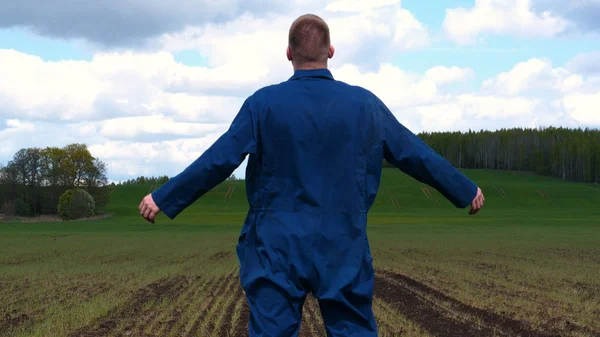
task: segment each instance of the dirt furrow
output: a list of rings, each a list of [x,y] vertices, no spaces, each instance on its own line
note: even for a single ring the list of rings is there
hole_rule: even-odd
[[[171,261],[170,263],[179,264],[185,263],[186,262],[197,258],[203,255],[200,253],[196,253],[186,256],[180,257],[176,260]]]
[[[109,282],[100,281],[89,275],[80,275],[71,279],[47,282],[34,283],[26,281],[22,282],[17,280],[11,283],[12,287],[6,289],[0,293],[0,302],[8,306],[15,308],[27,308],[28,311],[36,311],[45,310],[47,303],[58,303],[68,308],[78,305],[110,290],[111,286]],[[2,320],[2,314],[0,311],[0,323]],[[30,317],[31,313],[24,313]]]
[[[164,323],[160,321],[161,316],[164,316],[165,311],[172,306],[162,307],[161,305],[164,300],[173,303],[177,303],[182,295],[188,292],[190,288],[194,288],[191,285],[193,284],[192,280],[187,279],[177,287],[179,291],[170,292],[169,296],[165,296],[150,302],[150,307],[143,311],[143,314],[120,331],[117,335],[129,335],[136,331],[139,335],[144,335],[145,331],[149,331],[152,335],[155,330],[160,330]],[[174,324],[174,320],[169,323]]]
[[[404,334],[405,330],[401,328],[395,327],[380,318],[377,314],[379,312],[386,313],[382,316],[388,317],[392,317],[397,316],[397,313],[392,310],[385,305],[377,297],[373,301],[373,309],[375,313],[378,329],[379,334],[383,337],[390,336],[400,336]]]
[[[197,335],[198,331],[202,331],[202,336],[210,336],[214,327],[214,323],[212,320],[207,323],[213,324],[212,329],[210,325],[208,325],[208,329],[203,329],[207,319],[211,319],[210,315],[214,312],[215,308],[215,303],[219,304],[221,303],[216,301],[224,294],[226,289],[231,283],[234,277],[234,270],[228,276],[222,277],[216,289],[207,296],[211,296],[203,306],[203,307],[198,317],[196,318],[192,327],[188,332],[186,336],[190,337],[196,335]]]
[[[128,300],[123,306],[114,308],[105,315],[99,318],[89,325],[81,328],[72,333],[70,337],[84,337],[109,336],[119,332],[119,327],[123,326],[125,330],[121,330],[123,334],[127,334],[144,315],[143,308],[165,298],[169,298],[177,295],[188,284],[182,275],[177,277],[160,279],[141,289]]]
[[[235,295],[238,284],[232,272],[228,277],[228,286],[220,296],[224,299],[216,305],[212,312],[215,317],[210,317],[206,331],[202,332],[209,336],[217,334],[217,336],[223,336],[218,332],[222,333],[226,331],[226,326],[222,326],[227,323],[227,320],[231,320],[232,313],[228,310],[232,310],[235,305]],[[226,319],[228,315],[230,319]]]
[[[378,334],[383,337],[392,336],[400,336],[403,334],[401,333],[397,333],[388,323],[384,322],[379,322],[378,325]]]
[[[177,323],[171,330],[171,335],[176,336],[183,336],[185,329],[186,325],[187,317],[193,310],[192,306],[207,290],[207,288],[216,284],[215,279],[214,278],[210,279],[205,279],[200,286],[196,292],[187,298],[185,304],[174,308],[172,314],[173,316],[178,318]],[[174,329],[177,331],[173,334]]]
[[[239,320],[243,304],[244,304],[245,298],[243,290],[239,282],[236,286],[236,290],[232,300],[226,310],[227,312],[227,317],[224,319],[221,330],[226,336],[235,336],[236,332],[236,328]]]
[[[234,292],[230,297],[229,301],[224,309],[221,317],[214,333],[217,336],[227,336],[229,332],[229,328],[233,325],[233,318],[236,306],[239,301],[239,297],[241,296],[241,292]]]
[[[158,296],[150,298],[142,304],[139,305],[138,310],[140,310],[145,306],[150,306],[143,313],[142,315],[131,315],[127,320],[129,321],[123,329],[115,330],[117,336],[126,336],[132,333],[143,335],[144,330],[148,327],[155,321],[162,311],[161,305],[162,301],[171,299],[178,296],[185,291],[190,284],[182,275],[178,282],[168,285],[164,288],[156,287],[156,293]]]
[[[173,299],[171,305],[159,319],[158,325],[154,332],[159,336],[168,336],[174,330],[176,326],[181,320],[183,315],[189,308],[195,298],[201,293],[208,283],[209,281],[198,276],[197,276],[191,281],[194,284],[189,286],[186,292],[181,294],[177,299]]]
[[[218,252],[209,257],[209,261],[212,262],[218,262],[222,260],[230,258],[232,255],[233,257],[233,253],[229,252]]]
[[[30,325],[32,324],[36,315],[35,313],[19,313],[15,311],[0,314],[0,335],[8,335],[9,332],[15,329]],[[37,312],[41,314],[41,311]]]
[[[175,336],[184,336],[186,333],[186,327],[190,327],[190,321],[192,321],[195,315],[188,317],[190,313],[195,312],[193,305],[199,300],[204,298],[205,294],[210,294],[215,292],[224,278],[225,277],[219,278],[213,278],[206,282],[202,285],[200,290],[195,297],[189,298],[189,301],[186,305],[185,310],[181,311],[179,324],[176,330]],[[198,297],[198,296],[204,296],[200,299]]]
[[[216,299],[225,287],[225,283],[226,277],[221,277],[216,280],[212,286],[207,292],[206,296],[203,297],[203,301],[201,305],[198,309],[198,315],[190,321],[190,323],[186,326],[192,326],[186,331],[185,336],[189,337],[193,336],[203,322],[208,312],[214,303]],[[183,336],[184,334],[181,333],[177,336]],[[185,326],[182,328],[185,329]]]
[[[388,271],[378,271],[376,279],[374,292],[376,297],[398,309],[405,317],[418,324],[425,330],[431,334],[437,336],[451,337],[476,336],[480,337],[491,336],[552,337],[557,335],[548,334],[534,330],[523,322],[504,317],[491,312],[469,306],[406,276]],[[468,321],[456,319],[457,315]],[[450,305],[449,309],[441,304]]]
[[[247,299],[244,294],[242,299],[243,303],[241,309],[239,317],[235,325],[234,332],[232,336],[237,337],[247,337],[249,334],[249,326],[250,310]]]

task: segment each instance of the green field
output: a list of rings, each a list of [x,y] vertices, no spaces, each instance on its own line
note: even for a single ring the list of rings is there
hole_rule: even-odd
[[[465,170],[466,174],[480,185],[486,197],[486,206],[477,216],[468,216],[468,210],[456,209],[437,192],[395,170],[385,169],[379,196],[370,214],[368,231],[377,274],[374,309],[382,336],[600,336],[600,193],[600,186],[568,182],[522,173]],[[153,225],[139,217],[137,207],[141,200],[154,186],[120,186],[113,193],[107,211],[115,215],[106,220],[61,222],[23,222],[16,220],[0,224],[0,336],[245,336],[248,312],[238,281],[235,246],[247,208],[243,182],[222,184],[186,210],[174,221],[161,214]],[[305,308],[301,336],[325,336],[316,301],[310,297]]]

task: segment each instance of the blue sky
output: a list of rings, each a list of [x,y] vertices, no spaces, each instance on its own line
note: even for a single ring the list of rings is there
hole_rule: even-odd
[[[318,0],[262,1],[260,8],[247,1],[148,2],[107,0],[82,8],[77,0],[58,0],[48,3],[26,0],[11,4],[0,3],[0,148],[0,163],[7,163],[20,148],[86,142],[93,154],[108,163],[110,180],[122,180],[141,175],[174,175],[187,166],[225,131],[245,98],[260,87],[288,79],[293,70],[284,55],[288,28],[296,17],[307,12],[319,15],[329,23],[336,54],[328,65],[336,79],[366,87],[382,98],[400,121],[415,132],[545,126],[600,127],[600,65],[600,21],[600,0],[569,2],[554,0],[494,0],[424,1],[414,0],[326,1]],[[244,165],[235,174],[243,175]]]

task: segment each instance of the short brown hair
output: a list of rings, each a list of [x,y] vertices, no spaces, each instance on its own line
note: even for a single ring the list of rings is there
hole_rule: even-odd
[[[292,24],[289,31],[289,44],[293,58],[299,63],[316,62],[326,62],[328,58],[330,39],[329,27],[324,20],[317,16],[312,14],[305,14],[296,19]]]

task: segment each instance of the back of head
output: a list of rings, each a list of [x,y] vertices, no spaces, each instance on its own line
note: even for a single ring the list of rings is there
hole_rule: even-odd
[[[329,55],[330,39],[329,27],[324,20],[317,16],[312,14],[305,14],[296,19],[291,26],[289,32],[289,46],[294,60],[297,64],[314,63],[326,63]]]

